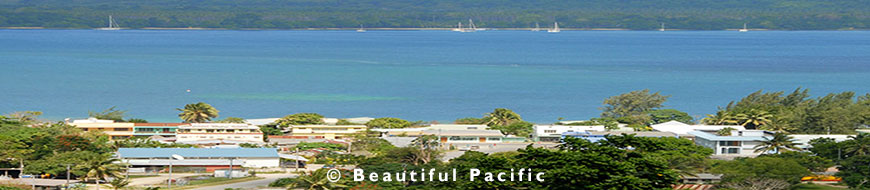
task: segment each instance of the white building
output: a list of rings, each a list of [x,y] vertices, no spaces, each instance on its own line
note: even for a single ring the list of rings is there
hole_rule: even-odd
[[[341,139],[347,136],[358,132],[365,131],[367,127],[364,125],[292,125],[291,128],[291,136],[302,137],[320,138],[331,139]]]
[[[695,136],[694,140],[695,144],[710,148],[714,150],[714,155],[721,156],[744,157],[753,157],[762,153],[756,153],[754,147],[758,145],[762,142],[772,138],[773,132],[758,130],[745,130],[741,131],[737,130],[733,130],[729,136],[719,136],[716,131],[689,131],[688,134]]]
[[[427,127],[425,127],[429,130],[487,130],[488,126],[487,125],[477,124],[432,124]]]
[[[675,133],[685,138],[693,139],[693,136],[688,132],[701,130],[702,131],[717,131],[726,128],[732,128],[741,131],[746,130],[743,126],[737,125],[689,125],[681,122],[675,121],[669,121],[663,123],[651,125],[654,130],[658,131]]]
[[[198,168],[203,171],[210,172],[219,169],[225,169],[230,167],[231,165],[236,168],[242,167],[251,168],[272,168],[280,166],[280,158],[275,148],[119,148],[116,156],[124,163],[130,164],[132,168],[148,168],[145,170],[159,170],[169,166],[170,162],[175,167],[183,167]],[[182,160],[173,157],[173,155],[182,156]]]
[[[254,143],[263,143],[263,134],[258,127],[250,124],[224,123],[193,123],[188,126],[179,126],[177,132],[177,138],[176,142],[183,143],[185,142],[200,141],[227,140]]]
[[[500,131],[496,130],[427,130],[422,132],[425,135],[432,135],[437,136],[441,143],[498,143],[503,142],[506,137]]]
[[[829,135],[809,134],[791,134],[787,136],[794,138],[794,142],[799,143],[800,143],[800,145],[796,146],[805,150],[811,147],[809,143],[810,140],[821,138],[827,138],[834,139],[835,142],[840,142],[851,139],[849,137],[855,135]]]
[[[583,126],[561,125],[533,125],[534,131],[532,135],[533,141],[544,142],[559,142],[562,137],[563,133],[570,132],[601,132],[606,131],[606,127],[602,125],[590,126]]]

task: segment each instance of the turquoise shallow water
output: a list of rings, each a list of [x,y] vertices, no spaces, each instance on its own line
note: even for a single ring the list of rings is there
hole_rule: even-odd
[[[557,34],[522,31],[491,31],[472,33],[461,33],[442,31],[371,31],[364,33],[349,31],[174,31],[140,30],[103,31],[85,30],[0,30],[0,113],[27,110],[44,110],[46,118],[85,117],[89,110],[97,111],[113,106],[126,110],[134,117],[157,121],[177,121],[175,108],[197,101],[207,102],[221,110],[220,115],[251,118],[276,117],[299,112],[316,112],[332,117],[391,116],[414,120],[450,121],[463,117],[478,117],[496,107],[505,107],[515,110],[527,120],[550,123],[561,117],[568,119],[585,119],[598,116],[602,100],[609,96],[645,88],[672,95],[666,106],[698,116],[714,112],[717,108],[759,89],[790,91],[798,87],[810,88],[813,95],[844,91],[870,92],[870,31],[773,31],[740,33],[731,31],[567,31]]]

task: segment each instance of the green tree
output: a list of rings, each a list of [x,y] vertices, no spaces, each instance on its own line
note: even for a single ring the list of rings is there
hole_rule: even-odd
[[[758,157],[772,157],[785,159],[794,161],[803,166],[814,172],[823,172],[834,165],[833,161],[829,159],[811,154],[807,152],[789,151],[791,152],[785,152],[778,154],[763,154]]]
[[[126,114],[126,111],[122,110],[117,110],[115,105],[111,107],[101,112],[88,111],[90,112],[88,113],[89,117],[91,117],[99,119],[108,120],[112,120],[118,122],[124,122],[123,116],[124,118]]]
[[[377,118],[369,121],[365,124],[368,128],[380,128],[384,129],[397,128],[405,128],[409,127],[413,124],[412,123],[408,121],[402,119],[389,117],[385,117],[381,118]]]
[[[206,103],[202,102],[197,102],[199,103],[189,104],[185,105],[184,108],[177,108],[176,110],[181,111],[178,115],[184,122],[191,123],[202,123],[210,121],[214,118],[218,117],[219,110]]]
[[[277,136],[284,135],[284,133],[279,129],[272,126],[264,125],[263,126],[259,126],[260,130],[267,136]]]
[[[311,125],[324,124],[323,120],[324,116],[316,113],[297,113],[295,114],[288,115],[277,120],[275,122],[278,126],[282,127],[286,127],[292,125]]]
[[[485,117],[483,118],[479,118],[468,117],[464,118],[456,119],[454,122],[454,124],[485,124],[490,121],[490,118]]]
[[[737,120],[735,115],[725,110],[720,110],[715,114],[708,114],[707,117],[703,118],[700,122],[709,125],[736,125],[740,122]]]
[[[91,178],[95,179],[96,181],[97,190],[99,190],[100,184],[100,180],[107,179],[111,177],[120,177],[120,171],[124,168],[119,164],[120,160],[111,156],[107,154],[93,154],[86,158],[83,163],[79,163],[75,167],[84,170],[87,172],[85,176],[86,179]]]
[[[427,164],[433,160],[438,159],[438,156],[440,153],[438,149],[439,147],[439,141],[437,136],[433,135],[424,135],[412,140],[411,144],[416,148],[415,154],[417,155],[415,161],[414,160],[415,165],[421,164]]]
[[[776,154],[787,151],[794,150],[801,150],[797,146],[801,144],[794,142],[794,138],[789,136],[784,133],[775,133],[772,138],[764,137],[768,140],[763,141],[758,145],[754,146],[755,152],[767,153],[772,152]]]
[[[852,155],[866,155],[870,154],[870,133],[864,133],[854,136],[849,136],[850,140],[846,141],[844,144],[845,150],[844,150],[847,154]]]
[[[847,158],[838,166],[839,172],[835,175],[843,178],[843,182],[847,184],[850,188],[857,189],[868,189],[870,186],[870,155],[860,155]]]
[[[716,134],[719,136],[731,136],[733,131],[737,129],[730,127],[726,127],[717,131]]]
[[[148,121],[144,119],[135,118],[131,118],[127,120],[127,122],[134,123],[148,123]]]
[[[840,142],[836,142],[834,138],[818,138],[816,139],[811,139],[808,143],[812,146],[808,149],[814,154],[827,159],[834,160],[838,162],[845,156],[843,151],[845,143]]]
[[[648,112],[648,113],[652,119],[652,124],[657,124],[666,122],[671,121],[678,121],[683,123],[692,124],[694,123],[694,119],[686,113],[673,109],[662,109],[658,110],[653,110]]]
[[[117,177],[110,181],[109,182],[110,186],[115,190],[123,189],[124,188],[128,186],[128,185],[132,182],[126,178],[121,177]]]
[[[752,109],[747,113],[741,113],[736,115],[736,119],[738,120],[741,125],[748,129],[756,129],[760,127],[768,125],[772,122],[773,115],[766,111],[760,110],[756,110]]]
[[[602,108],[603,112],[601,116],[606,117],[617,118],[644,114],[654,109],[662,107],[662,104],[671,96],[660,95],[659,92],[654,93],[650,93],[651,90],[645,89],[638,91],[634,91],[616,96],[610,97],[604,100],[604,107]]]
[[[534,124],[529,122],[521,121],[519,122],[515,122],[510,124],[506,126],[493,126],[488,128],[492,130],[497,130],[501,131],[502,134],[508,135],[512,135],[520,137],[529,137],[530,134],[533,133],[533,128]]]
[[[506,126],[516,122],[523,121],[520,115],[516,113],[509,109],[503,108],[496,108],[493,112],[487,113],[485,117],[491,119],[485,125],[492,126]]]
[[[723,174],[722,179],[723,184],[744,182],[742,181],[767,179],[780,180],[792,184],[796,184],[800,182],[801,177],[812,174],[807,168],[792,160],[782,158],[770,157],[759,157],[755,158],[739,158],[732,161],[727,161],[721,162],[713,166],[712,173]]]
[[[322,168],[303,175],[301,175],[286,186],[289,189],[294,189],[301,188],[309,190],[321,190],[340,189],[349,188],[346,184],[346,177],[342,177],[340,181],[334,182],[329,182],[327,175],[327,169]]]
[[[215,121],[218,123],[246,123],[246,120],[242,118],[236,117],[228,117],[221,120]]]
[[[17,111],[19,112],[15,112],[8,114],[9,118],[13,119],[17,121],[17,123],[26,124],[33,124],[37,122],[40,115],[42,115],[42,112],[38,111]]]

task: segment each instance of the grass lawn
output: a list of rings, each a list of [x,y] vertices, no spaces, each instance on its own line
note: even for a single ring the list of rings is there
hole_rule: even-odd
[[[814,184],[797,184],[799,185],[795,185],[793,189],[796,190],[843,190],[847,188],[845,188],[833,187],[829,186]]]

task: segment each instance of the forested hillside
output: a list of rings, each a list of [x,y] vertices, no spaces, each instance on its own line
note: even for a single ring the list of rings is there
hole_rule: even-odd
[[[556,20],[564,28],[620,28],[642,30],[656,29],[664,22],[668,28],[679,29],[714,30],[739,28],[746,22],[752,28],[784,30],[870,29],[870,0],[458,0],[454,1],[434,0],[231,0],[10,0],[0,0],[0,27],[94,28],[106,26],[107,15],[112,15],[121,26],[127,28],[160,27],[249,28],[275,28],[279,29],[340,27],[355,28],[361,24],[369,28],[384,27],[427,28],[438,27],[455,27],[457,22],[473,19],[478,26],[493,28],[518,28],[533,27],[535,23],[540,23],[542,27],[549,27]]]

